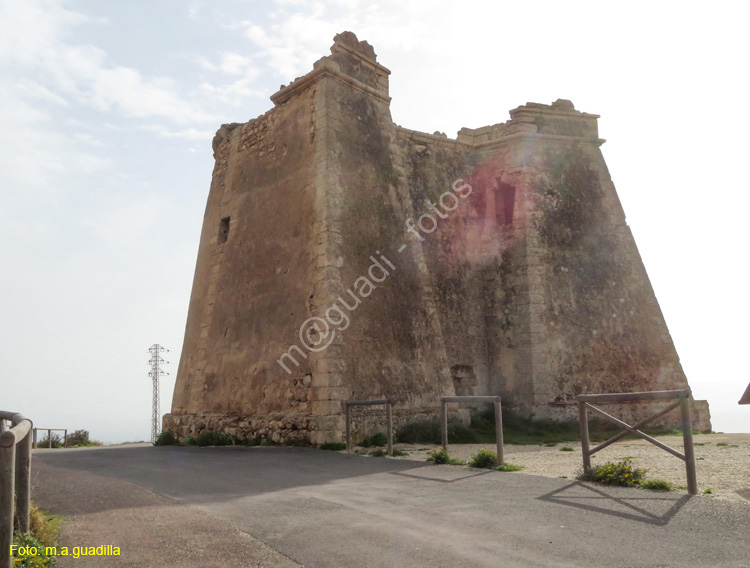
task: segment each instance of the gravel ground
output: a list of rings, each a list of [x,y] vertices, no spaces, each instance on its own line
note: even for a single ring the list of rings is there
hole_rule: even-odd
[[[750,505],[750,434],[707,434],[694,436],[698,486],[700,494],[709,489],[714,498],[742,501]],[[580,473],[582,465],[580,443],[565,443],[549,447],[533,445],[505,445],[505,462],[524,466],[523,474],[573,479]],[[592,464],[597,465],[610,461],[617,461],[630,456],[634,466],[645,468],[647,479],[661,479],[672,482],[678,491],[687,492],[684,462],[643,440],[617,442],[592,457]],[[448,450],[450,457],[467,460],[481,447],[494,451],[494,444],[478,445],[449,445]],[[396,445],[398,449],[407,451],[409,455],[394,459],[423,460],[427,458],[426,452],[439,446],[409,445]],[[683,451],[682,436],[666,436],[657,439],[679,451]],[[560,451],[564,446],[571,447],[575,451]]]

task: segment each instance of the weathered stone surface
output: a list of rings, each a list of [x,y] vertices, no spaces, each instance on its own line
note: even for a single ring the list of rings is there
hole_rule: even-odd
[[[530,103],[512,110],[509,122],[476,129],[462,128],[456,140],[401,128],[391,122],[387,70],[378,63],[373,48],[347,31],[335,37],[331,55],[316,62],[313,71],[271,96],[276,107],[251,122],[221,126],[212,144],[216,161],[207,206],[172,411],[163,426],[182,435],[218,428],[281,442],[340,441],[344,400],[390,397],[396,404],[396,422],[437,414],[439,396],[458,394],[502,394],[505,403],[536,417],[573,418],[576,393],[688,388],[685,377],[599,148],[597,116],[577,111],[571,102],[560,99],[551,105]],[[695,400],[697,427],[710,429],[707,404]],[[645,406],[626,408],[626,416],[641,416]],[[383,419],[376,411],[359,423]]]

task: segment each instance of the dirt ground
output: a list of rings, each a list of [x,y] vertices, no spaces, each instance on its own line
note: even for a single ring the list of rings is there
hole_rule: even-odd
[[[740,501],[750,504],[750,434],[703,434],[694,437],[698,487],[700,493],[708,492],[716,498]],[[591,457],[593,466],[630,457],[634,466],[646,468],[646,479],[662,479],[673,483],[677,491],[686,492],[686,479],[684,462],[644,440],[632,440],[615,443]],[[504,450],[505,462],[525,466],[521,473],[549,477],[574,479],[582,470],[581,443],[563,443],[554,446],[520,445],[505,445]],[[449,445],[448,452],[452,458],[467,460],[481,447],[495,451],[494,444],[478,445]],[[428,451],[438,446],[404,445],[395,446],[409,454],[398,459],[426,460]],[[682,453],[683,449],[682,436],[665,436],[657,439]],[[560,451],[564,447],[571,447],[574,451]]]

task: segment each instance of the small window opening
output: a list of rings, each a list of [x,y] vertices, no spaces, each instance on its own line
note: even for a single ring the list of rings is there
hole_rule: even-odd
[[[495,198],[496,219],[496,223],[501,226],[508,225],[512,225],[514,212],[516,187],[498,180],[497,183],[498,187]]]
[[[221,220],[219,228],[218,240],[218,244],[222,244],[226,242],[228,238],[228,235],[230,227],[230,217],[226,217]]]

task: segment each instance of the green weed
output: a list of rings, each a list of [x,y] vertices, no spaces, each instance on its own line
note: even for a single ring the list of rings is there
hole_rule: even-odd
[[[497,453],[489,451],[482,448],[475,454],[473,454],[468,466],[476,468],[492,469],[497,466]]]
[[[633,467],[629,459],[625,459],[617,463],[609,462],[602,465],[590,468],[578,476],[578,479],[584,481],[592,481],[610,485],[632,487],[639,486],[643,480],[645,473],[645,469],[641,468]]]
[[[524,470],[524,466],[509,463],[505,463],[505,464],[493,468],[497,471],[504,472],[512,472]]]
[[[431,456],[426,459],[437,464],[460,465],[464,465],[464,462],[462,460],[451,458],[446,450],[442,449],[434,450],[428,451],[428,456]]]
[[[670,482],[664,480],[656,479],[654,480],[645,480],[640,483],[640,488],[649,490],[660,491],[671,491],[673,486],[674,485]]]

